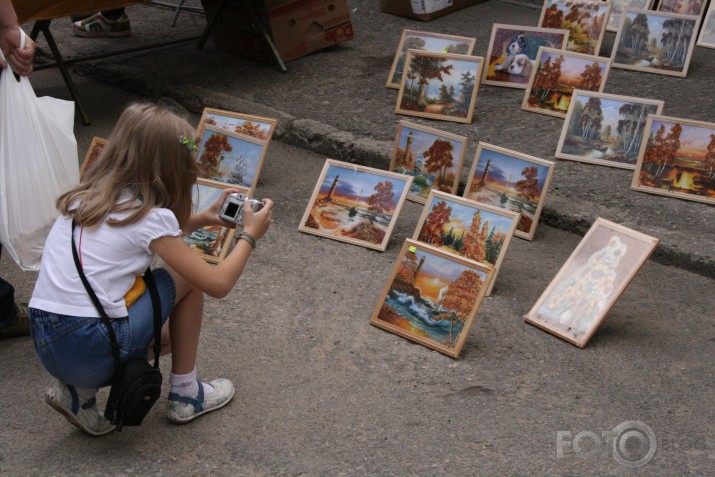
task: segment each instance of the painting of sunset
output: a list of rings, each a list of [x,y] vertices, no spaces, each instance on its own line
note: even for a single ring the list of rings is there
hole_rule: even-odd
[[[485,294],[490,295],[499,268],[520,218],[518,213],[436,191],[432,191],[414,234],[413,239],[433,246],[450,253],[493,266],[495,270],[495,274]]]
[[[256,139],[227,132],[211,127],[206,126],[197,155],[197,162],[200,178],[226,185],[235,186],[248,189],[250,194],[256,186],[258,177],[265,153],[265,143]]]
[[[371,319],[370,323],[432,348],[456,358],[460,353],[485,292],[486,286],[491,279],[492,269],[484,265],[451,256],[435,248],[410,240],[406,240],[390,277]]]
[[[453,193],[457,190],[466,147],[467,138],[406,121],[400,121],[391,160],[390,170],[395,172],[412,176],[413,180],[407,198],[423,204],[432,189]]]
[[[514,234],[529,241],[533,239],[555,163],[513,151],[484,143],[480,143],[476,152],[464,194],[466,198],[490,205],[520,213],[520,219]]]
[[[656,194],[672,196],[690,200],[715,204],[715,123],[709,123],[662,116],[649,116],[646,125],[647,136],[643,141],[632,183],[633,189]]]
[[[610,68],[610,59],[541,47],[539,51],[536,62],[536,70],[531,79],[522,104],[522,109],[559,117],[565,117],[570,103],[574,89],[589,91],[602,91]]]
[[[331,160],[327,160],[302,220],[298,230],[305,232],[384,251],[399,211],[404,201],[412,181],[410,176],[380,170]]]

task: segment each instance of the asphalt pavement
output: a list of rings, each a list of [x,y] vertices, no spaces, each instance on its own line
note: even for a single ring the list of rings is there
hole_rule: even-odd
[[[78,64],[71,69],[93,123],[75,122],[80,160],[94,135],[106,138],[127,101],[170,98],[184,106],[196,123],[204,106],[278,118],[278,128],[270,145],[256,195],[275,200],[274,225],[261,242],[235,289],[223,300],[207,299],[198,368],[200,378],[229,377],[238,387],[232,404],[183,427],[165,421],[163,396],[142,426],[94,440],[83,435],[42,402],[50,378],[37,360],[30,337],[0,342],[0,424],[0,475],[50,475],[302,475],[306,476],[393,475],[713,475],[715,454],[712,401],[714,322],[713,205],[631,191],[629,171],[553,159],[563,120],[520,110],[523,91],[482,85],[471,125],[412,118],[408,120],[468,136],[467,171],[479,140],[556,161],[555,172],[534,241],[512,240],[491,297],[484,300],[460,357],[456,360],[368,324],[404,240],[412,236],[423,206],[406,201],[385,253],[298,232],[298,226],[326,157],[387,169],[399,115],[394,114],[396,92],[384,87],[402,28],[476,36],[475,54],[485,56],[493,23],[536,25],[540,11],[535,4],[493,0],[426,23],[380,13],[377,0],[350,2],[356,39],[288,63],[288,72],[214,48],[211,41],[200,51],[191,43]],[[585,349],[579,349],[522,321],[594,220],[599,216],[661,239],[658,249],[623,293]],[[715,51],[697,47],[686,79],[612,69],[604,92],[665,100],[664,115],[714,122],[711,86],[715,71]],[[128,8],[134,34],[129,39],[87,39],[73,38],[67,22],[53,21],[53,33],[68,56],[199,35],[206,21],[200,16],[182,12],[177,28],[169,27],[172,11],[143,4]],[[624,460],[645,427],[652,429],[655,455],[642,467],[630,468]],[[36,274],[23,273],[3,254],[0,275],[15,284],[19,301],[29,298]],[[31,79],[38,95],[69,96],[56,68],[36,72]],[[608,56],[615,34],[607,33],[600,54]],[[38,64],[45,61],[46,44],[39,40]],[[170,359],[164,358],[161,367],[168,376]],[[633,429],[630,441],[617,431]]]

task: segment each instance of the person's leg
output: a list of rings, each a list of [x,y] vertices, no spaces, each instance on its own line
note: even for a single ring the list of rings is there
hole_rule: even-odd
[[[117,9],[101,11],[101,14],[108,20],[112,21],[116,21],[120,19],[124,14],[125,16],[125,8],[117,8]]]
[[[72,17],[72,27],[75,34],[82,37],[118,37],[129,36],[131,33],[130,23],[123,8],[99,12],[85,17]]]
[[[30,331],[29,322],[26,306],[20,306],[15,302],[14,287],[8,282],[0,277],[0,338],[8,338],[29,335]],[[0,243],[0,257],[2,253],[2,246]]]

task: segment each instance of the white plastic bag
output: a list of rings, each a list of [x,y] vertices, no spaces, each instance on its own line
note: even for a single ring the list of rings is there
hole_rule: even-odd
[[[18,265],[25,270],[38,270],[46,237],[58,214],[55,204],[57,196],[79,182],[79,171],[77,145],[73,131],[74,119],[74,102],[47,97],[37,98],[28,79],[24,76],[17,81],[9,66],[0,72],[0,243]],[[22,31],[20,44],[24,45],[25,35]]]

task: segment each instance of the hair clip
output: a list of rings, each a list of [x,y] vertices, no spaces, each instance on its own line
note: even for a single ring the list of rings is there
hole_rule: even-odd
[[[197,146],[193,140],[183,135],[179,135],[178,140],[179,138],[179,143],[183,145],[187,148],[187,150],[194,152],[197,150]]]

